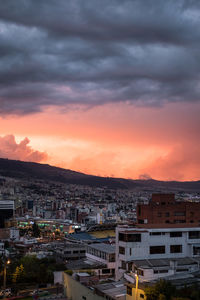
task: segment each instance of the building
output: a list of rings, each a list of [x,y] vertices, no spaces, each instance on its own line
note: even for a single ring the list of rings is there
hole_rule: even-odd
[[[115,246],[107,244],[101,243],[93,243],[95,244],[90,244],[87,246],[86,257],[91,260],[96,261],[105,265],[105,267],[101,269],[99,269],[99,275],[102,276],[114,276],[115,272]]]
[[[85,257],[86,255],[86,248],[84,244],[73,244],[68,243],[67,245],[66,243],[64,247],[57,247],[55,251],[57,256],[57,258],[59,258],[66,261],[67,260],[77,260]]]
[[[181,224],[166,224],[163,226],[143,225],[135,227],[129,227],[128,225],[118,226],[116,229],[116,280],[118,280],[124,276],[127,278],[131,272],[135,273],[138,269],[140,270],[139,277],[139,281],[149,281],[177,274],[198,271],[200,262],[200,227],[196,227],[190,223],[190,227],[182,227]],[[133,275],[133,282],[135,281],[135,277]]]
[[[147,204],[141,204],[137,205],[137,222],[140,224],[163,224],[168,223],[172,224],[181,223],[195,223],[200,224],[200,203],[197,203],[185,201],[175,201],[175,194],[153,194],[151,201]]]
[[[12,218],[14,214],[14,201],[10,200],[6,200],[6,201],[1,200],[0,203],[0,228],[4,228],[5,226],[5,221],[8,219]]]
[[[124,281],[115,282],[110,280],[106,282],[99,282],[97,276],[92,276],[86,272],[79,273],[75,273],[71,276],[65,272],[63,272],[63,282],[65,294],[67,299],[76,300],[105,300],[103,299],[110,300],[126,300],[126,286],[124,285]]]

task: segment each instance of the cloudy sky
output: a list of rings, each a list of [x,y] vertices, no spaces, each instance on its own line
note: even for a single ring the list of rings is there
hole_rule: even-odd
[[[83,0],[0,0],[0,157],[47,163],[96,175],[135,178],[149,177],[165,180],[200,180],[200,2],[193,0]]]

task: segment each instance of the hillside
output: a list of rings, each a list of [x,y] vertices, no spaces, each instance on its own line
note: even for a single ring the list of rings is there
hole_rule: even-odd
[[[134,180],[118,178],[103,177],[88,175],[70,170],[51,166],[47,164],[43,164],[5,159],[0,158],[0,176],[26,180],[33,179],[37,179],[41,180],[84,185],[99,187],[106,187],[116,189],[116,188],[127,189],[132,189],[154,191],[187,191],[200,192],[200,181],[190,181],[186,182],[170,181],[159,181],[151,179],[147,180]]]

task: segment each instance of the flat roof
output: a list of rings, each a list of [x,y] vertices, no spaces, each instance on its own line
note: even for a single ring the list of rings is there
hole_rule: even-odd
[[[200,262],[200,257],[196,258],[192,258],[186,257],[185,258],[169,259],[154,259],[136,260],[132,260],[133,264],[139,268],[153,268],[166,267],[170,266],[170,262],[175,261],[176,261],[178,266],[190,265],[195,264],[199,264]]]
[[[126,287],[124,283],[124,281],[123,279],[117,282],[113,281],[114,282],[110,282],[99,284],[93,287],[95,288],[95,289],[100,291],[106,295],[107,295],[115,299],[125,300],[126,298]]]
[[[176,274],[174,275],[165,277],[164,279],[168,281],[173,285],[177,287],[181,287],[188,286],[192,285],[196,283],[200,284],[200,277],[199,279],[200,273],[200,272],[194,272],[192,273]],[[139,280],[139,288],[143,289],[146,287],[156,284],[157,280],[153,280],[155,281],[144,282],[140,282]],[[127,285],[133,288],[135,288],[135,283],[127,283]]]
[[[166,223],[168,224],[139,224],[136,228],[135,226],[123,227],[119,226],[117,230],[121,233],[137,233],[150,232],[156,230],[156,232],[161,232],[182,231],[186,231],[184,232],[191,231],[196,231],[194,230],[200,231],[200,224],[194,224],[196,223],[190,224],[183,223],[186,225],[192,225],[190,226],[184,226],[180,224],[170,224]],[[169,225],[171,226],[168,226]]]
[[[104,264],[103,263],[88,259],[89,258],[82,258],[84,259],[75,260],[71,260],[66,263],[66,268],[72,270],[78,270],[83,269],[81,270],[88,269],[99,269],[106,268],[106,265]]]
[[[115,246],[109,244],[101,243],[96,243],[88,245],[88,247],[104,252],[108,253],[109,254],[115,253]]]

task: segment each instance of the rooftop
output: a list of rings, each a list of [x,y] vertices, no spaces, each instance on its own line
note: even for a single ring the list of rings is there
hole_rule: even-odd
[[[115,246],[109,244],[101,243],[96,243],[94,244],[90,244],[89,247],[90,247],[97,250],[108,253],[109,254],[115,253]]]
[[[159,267],[170,266],[170,262],[175,261],[177,262],[178,266],[188,265],[195,264],[199,264],[200,262],[200,257],[196,258],[192,258],[186,257],[185,258],[167,259],[151,259],[139,260],[135,260],[133,261],[134,265],[138,267],[139,268],[150,268]]]
[[[98,291],[102,294],[106,295],[112,298],[112,299],[125,300],[126,298],[126,287],[124,284],[124,280],[121,280],[117,282],[114,281],[100,284],[99,284],[95,286],[94,287],[98,295]]]
[[[76,260],[67,262],[66,266],[68,270],[74,270],[95,269],[99,269],[104,268],[107,266],[100,262],[94,261],[90,259],[84,258],[85,259]]]

